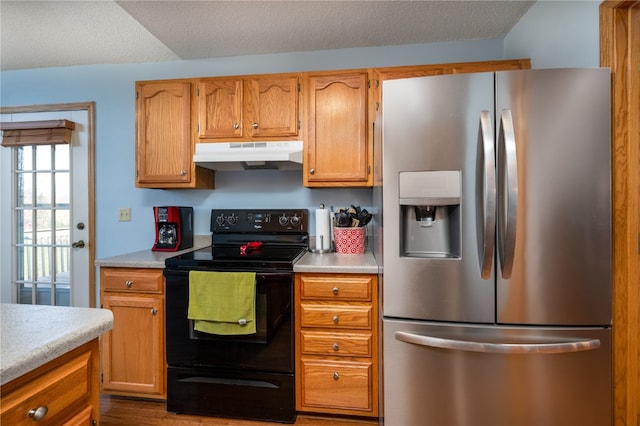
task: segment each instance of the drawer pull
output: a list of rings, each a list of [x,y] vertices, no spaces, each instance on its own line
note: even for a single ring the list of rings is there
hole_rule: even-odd
[[[340,290],[336,287],[335,286],[332,290],[332,291],[334,295],[338,295],[339,291]]]
[[[339,345],[338,343],[334,343],[332,347],[334,351],[338,351],[339,349]]]
[[[125,284],[127,288],[131,288],[133,284],[133,281],[127,280],[125,283]]]
[[[33,408],[28,411],[28,415],[31,419],[35,421],[39,421],[43,419],[46,415],[48,412],[48,407],[43,405],[37,408]]]
[[[334,372],[333,375],[333,379],[337,381],[338,379],[339,381],[339,374],[338,372]]]
[[[339,322],[339,316],[337,315],[336,314],[333,318],[333,322],[336,324],[340,323]]]
[[[158,312],[156,308],[152,308],[151,310],[151,314],[155,316],[157,313]]]

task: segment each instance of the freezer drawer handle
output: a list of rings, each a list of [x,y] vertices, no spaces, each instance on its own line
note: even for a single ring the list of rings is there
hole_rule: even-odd
[[[510,354],[548,354],[567,353],[584,351],[596,349],[600,347],[600,339],[595,339],[554,343],[526,343],[522,344],[510,343],[495,343],[466,341],[418,335],[405,332],[395,332],[395,338],[400,341],[425,346],[445,349],[487,353]]]

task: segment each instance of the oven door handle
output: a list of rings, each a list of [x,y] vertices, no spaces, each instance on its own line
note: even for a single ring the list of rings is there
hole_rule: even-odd
[[[293,272],[256,272],[256,281],[264,281],[274,279],[289,279],[293,277]],[[201,270],[196,268],[188,269],[174,269],[164,268],[164,275],[167,276],[171,275],[188,276],[191,269],[192,270]],[[221,272],[240,272],[238,271],[218,271]],[[252,271],[244,271],[247,272],[254,272]]]

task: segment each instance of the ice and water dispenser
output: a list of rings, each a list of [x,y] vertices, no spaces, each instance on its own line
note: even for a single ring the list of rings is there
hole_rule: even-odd
[[[399,206],[401,210],[400,219],[401,232],[400,237],[400,243],[401,257],[439,258],[461,258],[461,211],[460,207],[461,181],[461,171],[453,171],[408,171],[399,173]]]

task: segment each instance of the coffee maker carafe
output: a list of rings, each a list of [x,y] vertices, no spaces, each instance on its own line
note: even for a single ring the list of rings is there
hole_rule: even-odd
[[[165,207],[154,207],[155,227],[156,239],[152,251],[177,251],[193,247],[193,207],[163,206]]]

